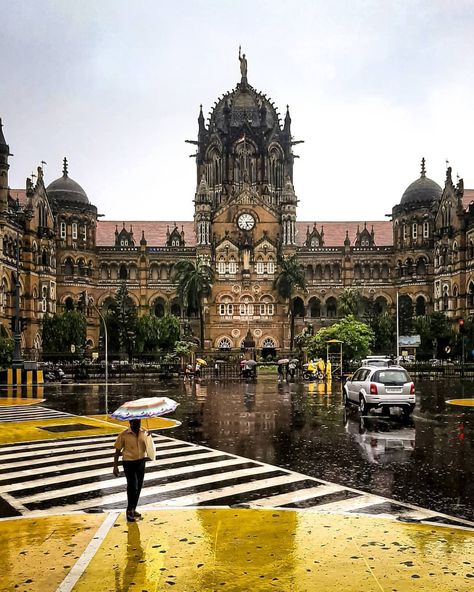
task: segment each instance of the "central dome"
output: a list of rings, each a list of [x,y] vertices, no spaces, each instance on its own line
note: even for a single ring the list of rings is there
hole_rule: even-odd
[[[46,189],[47,193],[58,202],[77,203],[87,205],[89,202],[87,195],[82,187],[75,181],[68,176],[67,162],[66,157],[64,160],[63,175],[48,185]]]
[[[236,88],[226,94],[218,100],[210,114],[210,124],[215,124],[217,128],[223,131],[227,129],[227,126],[234,127],[241,127],[245,122],[252,128],[257,128],[261,126],[270,128],[279,123],[279,116],[274,106],[269,99],[246,82],[242,82],[237,84]]]
[[[403,194],[400,205],[406,205],[418,203],[428,204],[439,199],[442,194],[442,188],[434,181],[426,176],[425,165],[425,160],[423,157],[422,162],[422,169],[420,178],[410,184]]]

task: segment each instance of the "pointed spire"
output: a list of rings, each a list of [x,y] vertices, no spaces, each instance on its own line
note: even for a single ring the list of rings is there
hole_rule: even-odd
[[[346,235],[344,241],[344,246],[350,246],[350,241],[348,231],[346,228]]]
[[[289,109],[289,105],[287,105],[287,108],[285,116],[284,125],[284,131],[287,131],[285,132],[290,133],[291,123],[291,119]]]
[[[421,161],[421,176],[422,178],[426,177],[425,159],[424,156]]]
[[[0,145],[7,146],[5,138],[2,130],[3,126],[2,120],[0,117]]]
[[[147,244],[147,242],[145,238],[144,230],[142,228],[142,234],[140,242],[141,247],[142,246],[146,246]]]
[[[64,157],[63,162],[63,176],[66,177],[68,176],[68,162],[66,157]]]

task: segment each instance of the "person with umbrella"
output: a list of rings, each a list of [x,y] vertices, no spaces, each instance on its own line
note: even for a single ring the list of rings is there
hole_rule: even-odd
[[[129,420],[130,427],[119,434],[114,445],[115,451],[113,465],[113,474],[116,478],[120,475],[118,463],[120,455],[122,455],[122,463],[127,483],[127,504],[126,517],[128,522],[134,522],[142,516],[136,510],[140,496],[145,474],[145,464],[147,459],[155,460],[156,453],[155,446],[149,431],[141,427],[141,419],[158,417],[171,412],[175,410],[178,404],[173,399],[153,397],[139,399],[125,403],[112,414],[113,418],[121,420]]]
[[[149,436],[149,432],[141,427],[141,419],[132,419],[129,421],[130,427],[119,434],[114,445],[115,451],[113,465],[113,475],[118,478],[119,474],[118,460],[122,453],[123,458],[122,463],[127,483],[127,506],[126,517],[128,522],[133,522],[142,516],[136,510],[141,492],[145,471],[145,465],[147,454],[147,439]]]

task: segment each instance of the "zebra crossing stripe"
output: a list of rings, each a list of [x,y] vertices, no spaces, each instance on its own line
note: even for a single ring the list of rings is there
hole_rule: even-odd
[[[336,485],[320,485],[318,486],[299,490],[295,492],[291,492],[283,494],[279,494],[262,498],[252,503],[252,507],[259,507],[263,508],[268,507],[281,507],[286,505],[284,504],[300,502],[345,490],[342,486]]]
[[[222,498],[240,493],[245,493],[277,486],[300,481],[307,480],[306,476],[291,473],[258,481],[253,481],[237,485],[232,485],[210,489],[204,492],[174,498],[160,502],[140,506],[144,509],[159,508],[166,507],[198,505],[203,504],[212,500]],[[272,467],[274,470],[278,467]]]
[[[386,499],[370,494],[364,494],[354,498],[330,502],[319,505],[315,508],[311,508],[311,511],[328,513],[326,512],[335,512],[339,513],[344,512],[353,512],[359,509],[369,506],[379,504]]]
[[[117,436],[116,434],[103,434],[105,435],[85,436],[77,436],[63,440],[59,440],[55,438],[47,439],[43,439],[34,443],[28,443],[20,442],[12,444],[6,444],[0,445],[0,461],[5,453],[16,451],[17,453],[30,451],[31,450],[48,450],[52,447],[62,448],[66,448],[77,442],[93,442],[105,440],[115,440]]]
[[[73,417],[73,415],[71,414],[43,407],[37,405],[25,406],[18,406],[0,407],[0,423],[16,422],[29,421],[37,419],[55,419],[63,417]]]
[[[119,488],[123,490],[123,486],[127,484],[124,477],[112,478],[108,480],[64,488],[56,491],[49,491],[23,497],[23,496],[16,497],[22,504],[26,505],[30,503],[58,498],[64,498],[75,495],[99,490],[104,491],[111,488]],[[229,460],[203,465],[198,465],[186,468],[186,475],[213,468],[233,466],[242,464],[246,461],[237,459],[229,459]],[[166,471],[159,470],[154,472],[147,471],[146,476],[148,482],[152,481],[157,478],[162,479],[168,477],[183,474],[183,468],[177,469],[170,469]],[[146,496],[150,490],[150,486],[142,491]],[[177,482],[180,485],[184,482]]]

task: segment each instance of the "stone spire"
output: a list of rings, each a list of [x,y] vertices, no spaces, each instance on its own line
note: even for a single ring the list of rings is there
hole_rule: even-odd
[[[9,166],[8,159],[10,155],[9,147],[6,142],[2,129],[2,122],[0,118],[0,211],[4,211],[8,209],[8,174]]]
[[[291,135],[291,118],[289,110],[289,106],[287,104],[286,116],[285,114],[284,125],[284,130],[287,134]]]
[[[421,163],[421,177],[424,178],[426,177],[425,158],[423,156]]]

